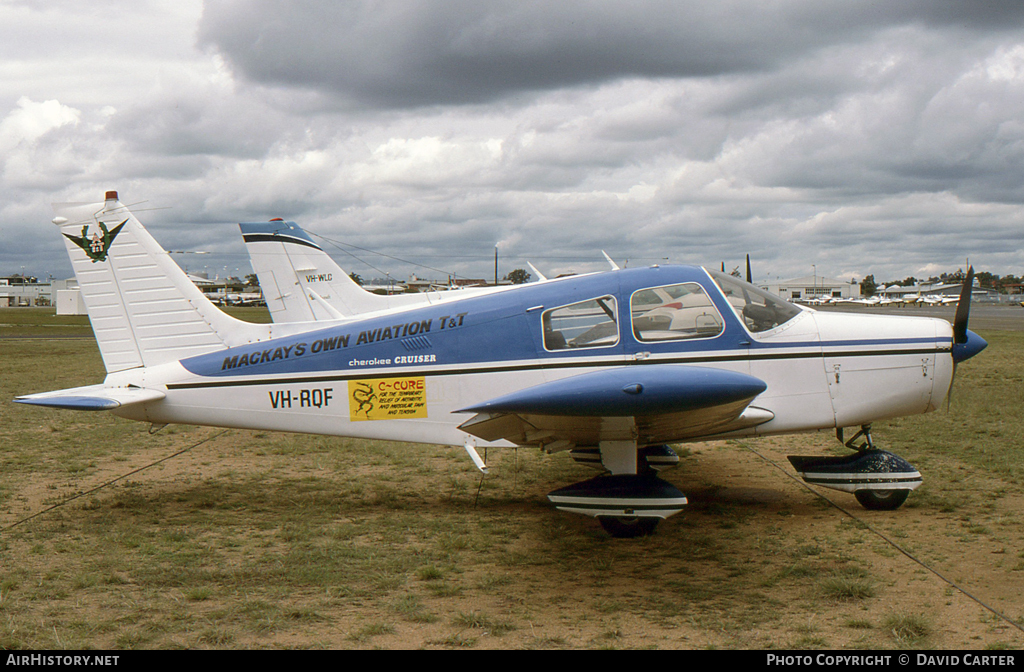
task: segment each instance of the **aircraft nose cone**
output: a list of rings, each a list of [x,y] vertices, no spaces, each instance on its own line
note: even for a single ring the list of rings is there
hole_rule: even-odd
[[[959,363],[976,355],[985,349],[989,343],[972,331],[967,330],[967,340],[962,343],[953,343],[952,356],[955,363]]]

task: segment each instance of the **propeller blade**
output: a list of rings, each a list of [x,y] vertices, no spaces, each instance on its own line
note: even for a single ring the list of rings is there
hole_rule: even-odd
[[[949,413],[951,405],[954,382],[956,377],[957,367],[957,363],[954,358],[952,373],[948,390],[946,396],[946,412]]]
[[[953,326],[953,335],[954,343],[960,344],[966,343],[968,337],[967,332],[971,298],[973,286],[973,278],[974,274],[973,267],[969,267],[966,277],[963,284],[954,319]]]
[[[968,330],[968,325],[974,274],[973,267],[969,267],[961,291],[953,322],[953,346],[952,350],[953,370],[946,399],[948,412],[951,402],[953,384],[956,376],[957,366],[960,362],[976,355],[987,347],[987,342],[976,334]]]
[[[746,281],[752,284],[753,281],[752,276],[751,265],[750,260],[750,256],[748,253],[746,256]]]

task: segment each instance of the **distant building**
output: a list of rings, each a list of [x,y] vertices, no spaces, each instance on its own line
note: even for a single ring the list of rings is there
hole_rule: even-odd
[[[446,290],[447,285],[435,281],[419,278],[414,274],[410,276],[408,281],[404,283],[408,290],[412,292],[425,292],[445,288]]]
[[[50,282],[38,282],[37,277],[15,275],[0,278],[0,307],[51,306],[52,297],[51,286]]]
[[[198,273],[186,273],[187,277],[199,288],[204,291],[208,288],[213,288],[217,286],[218,281],[208,279],[208,275],[204,272]]]
[[[919,296],[959,297],[962,287],[962,283],[929,283],[925,282],[907,286],[895,285],[879,287],[876,293],[891,299],[899,299],[905,296]],[[976,278],[972,291],[972,298],[995,298],[1000,293],[996,290],[980,287]]]
[[[482,287],[487,286],[488,282],[484,279],[456,278],[451,278],[449,281],[449,285],[454,288],[477,287]]]
[[[260,286],[247,285],[245,280],[235,277],[211,280],[201,276],[188,275],[190,279],[197,285],[207,298],[217,305],[266,305]]]
[[[86,315],[87,313],[85,304],[76,277],[64,280],[56,280],[52,282],[52,293],[56,307],[56,314],[61,315]]]
[[[35,278],[14,277],[0,278],[0,307],[37,306],[55,305],[59,315],[82,315],[87,314],[81,295],[77,279],[55,280],[50,283],[38,283]],[[247,286],[244,280],[236,278],[209,280],[204,277],[191,275],[187,276],[214,302],[222,305],[229,304],[260,305],[263,298],[259,288]]]
[[[821,276],[806,276],[806,277],[763,283],[756,283],[760,288],[787,300],[796,301],[806,301],[818,299],[857,299],[861,297],[860,287],[858,283]]]
[[[434,291],[442,291],[450,289],[470,287],[487,286],[488,284],[486,280],[480,279],[454,278],[450,277],[446,280],[442,281],[423,279],[419,278],[415,275],[411,275],[408,281],[404,283],[407,291],[421,292]],[[507,284],[507,282],[503,282],[500,284]]]

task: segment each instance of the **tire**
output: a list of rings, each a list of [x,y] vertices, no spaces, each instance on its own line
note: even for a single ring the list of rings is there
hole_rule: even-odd
[[[656,517],[624,517],[600,516],[598,519],[605,531],[615,538],[635,538],[653,534],[657,525],[661,519]]]
[[[876,490],[863,489],[865,490],[859,490],[854,493],[859,503],[865,508],[871,510],[894,510],[899,508],[906,500],[911,490],[904,489]]]

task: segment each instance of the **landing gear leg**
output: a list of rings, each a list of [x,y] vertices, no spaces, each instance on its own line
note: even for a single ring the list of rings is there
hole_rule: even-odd
[[[871,433],[871,425],[867,424],[862,426],[860,430],[852,437],[847,441],[843,442],[843,428],[837,428],[837,439],[850,449],[859,452],[864,452],[867,450],[876,450],[875,446],[872,440]],[[864,438],[864,443],[857,445],[856,441],[862,437]]]

